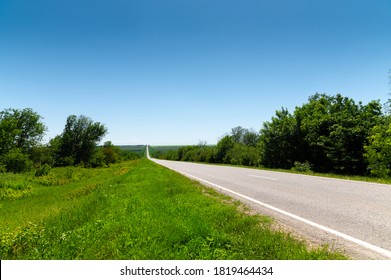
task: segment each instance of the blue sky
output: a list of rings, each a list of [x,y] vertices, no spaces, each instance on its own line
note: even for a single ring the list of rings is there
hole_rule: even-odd
[[[308,97],[317,92],[331,94],[339,93],[365,103],[371,100],[386,101],[390,90],[388,75],[391,64],[391,0],[350,1],[226,0],[137,0],[70,0],[64,1],[42,0],[0,0],[0,108],[32,108],[42,116],[48,128],[46,140],[62,132],[67,116],[83,114],[105,124],[110,131],[105,140],[111,140],[116,144],[196,144],[201,140],[216,144],[219,137],[237,125],[259,130],[263,122],[271,119],[277,109],[285,106],[292,111],[307,101]]]

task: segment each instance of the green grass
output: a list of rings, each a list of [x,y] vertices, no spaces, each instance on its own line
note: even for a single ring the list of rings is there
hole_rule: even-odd
[[[54,168],[48,176],[40,178],[19,174],[17,180],[29,186],[29,195],[17,197],[8,197],[0,200],[0,259],[61,259],[116,260],[217,259],[343,259],[341,254],[328,251],[326,247],[309,250],[304,243],[296,240],[285,233],[273,231],[271,219],[263,216],[244,214],[243,205],[210,189],[145,159],[119,164],[103,169]],[[1,181],[9,175],[0,174]]]

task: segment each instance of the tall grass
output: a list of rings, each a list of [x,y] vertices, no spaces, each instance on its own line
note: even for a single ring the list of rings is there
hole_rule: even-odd
[[[271,219],[257,215],[248,215],[240,210],[241,205],[231,199],[152,162],[143,159],[136,161],[114,165],[110,168],[98,169],[64,168],[54,169],[47,179],[51,184],[36,178],[26,178],[32,186],[31,195],[20,199],[7,199],[0,201],[0,259],[124,259],[129,260],[164,259],[333,259],[344,258],[341,254],[329,252],[325,247],[309,250],[304,243],[296,240],[284,233],[271,230]]]

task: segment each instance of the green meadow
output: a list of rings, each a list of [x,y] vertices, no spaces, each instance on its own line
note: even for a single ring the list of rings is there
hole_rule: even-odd
[[[54,168],[46,175],[41,177],[25,174],[0,174],[0,259],[78,260],[222,260],[269,259],[273,260],[310,259],[346,259],[341,253],[328,251],[328,247],[308,248],[304,242],[296,240],[287,233],[272,230],[272,220],[267,217],[249,214],[244,205],[209,188],[145,159],[141,159],[112,165],[105,168],[88,169],[79,167]]]

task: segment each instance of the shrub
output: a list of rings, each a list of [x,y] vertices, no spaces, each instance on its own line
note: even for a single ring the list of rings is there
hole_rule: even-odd
[[[33,162],[29,159],[28,155],[24,154],[18,149],[14,149],[9,152],[9,153],[5,155],[3,161],[5,165],[6,169],[7,172],[11,172],[18,173],[27,172],[31,170],[33,166]]]
[[[31,185],[26,182],[22,182],[15,180],[7,180],[0,182],[0,200],[9,199],[19,199],[24,197],[30,194],[31,190]]]
[[[227,163],[230,163],[235,165],[254,166],[258,166],[260,163],[260,156],[259,151],[255,147],[243,145],[244,144],[235,144],[235,145],[232,149],[228,151],[225,159],[226,159]]]
[[[0,173],[6,173],[7,172],[5,164],[4,164],[0,162]]]
[[[294,168],[293,166],[291,170],[301,172],[311,172],[312,170],[311,171],[311,166],[309,162],[307,161],[303,163],[296,161],[294,163]]]
[[[98,167],[102,167],[106,165],[105,160],[105,155],[102,150],[103,149],[97,149],[94,153],[89,162],[84,164],[87,167],[91,167],[95,168]]]
[[[35,172],[35,176],[38,177],[44,176],[49,174],[51,169],[50,165],[46,164],[43,165],[37,168]]]
[[[368,145],[364,147],[365,151],[366,151],[365,156],[368,161],[368,169],[372,175],[377,177],[386,178],[391,177],[391,119],[387,119],[385,124],[381,124],[374,127],[373,128],[369,137],[369,141]]]

